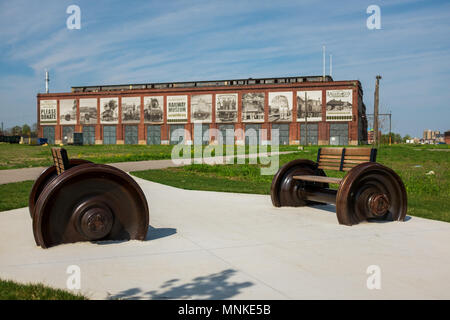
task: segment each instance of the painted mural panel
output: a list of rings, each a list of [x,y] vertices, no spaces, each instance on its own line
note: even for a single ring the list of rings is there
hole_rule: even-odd
[[[237,122],[238,110],[238,93],[232,93],[230,94],[216,94],[216,123],[224,123]]]
[[[327,90],[326,95],[326,121],[352,121],[352,90]]]
[[[196,123],[212,123],[212,94],[205,94],[203,95],[191,95],[191,122]]]
[[[102,124],[117,124],[118,122],[118,99],[117,97],[113,97],[111,98],[101,98],[100,101],[100,120]]]
[[[273,122],[277,122],[292,121],[293,96],[292,92],[269,92],[269,121]]]
[[[301,122],[305,122],[305,116],[307,116],[307,121],[312,122],[322,121],[322,90],[315,90],[313,91],[297,91],[297,121]],[[307,100],[307,103],[304,102]]]
[[[121,102],[122,104],[122,122],[125,123],[139,123],[140,121],[141,98],[139,97],[124,97]]]
[[[242,122],[264,122],[264,107],[265,93],[256,92],[258,93],[244,93],[242,96]]]
[[[188,119],[187,95],[183,95],[181,96],[167,96],[167,123],[186,123]]]
[[[98,117],[97,110],[97,99],[91,99],[80,99],[79,101],[80,105],[79,110],[80,108],[80,124],[87,125],[93,124],[97,124]]]
[[[59,104],[60,110],[60,124],[64,125],[75,124],[76,124],[77,100],[73,99],[62,99],[64,100],[60,100],[60,106]]]
[[[147,123],[163,123],[164,119],[164,97],[162,96],[145,96],[144,99],[144,122]]]
[[[43,125],[53,125],[57,124],[57,100],[41,100],[40,103],[40,124]]]

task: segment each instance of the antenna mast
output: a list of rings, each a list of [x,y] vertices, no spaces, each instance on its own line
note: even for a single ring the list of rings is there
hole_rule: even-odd
[[[325,57],[326,48],[324,44],[323,47],[323,77],[322,81],[325,81],[326,65],[326,55]]]
[[[49,77],[49,73],[47,69],[45,69],[45,77],[46,89],[46,93],[49,93],[49,81],[50,81]]]

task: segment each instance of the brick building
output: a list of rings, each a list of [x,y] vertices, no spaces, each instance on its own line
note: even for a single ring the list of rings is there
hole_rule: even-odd
[[[251,143],[246,137],[246,132],[253,128],[258,134],[258,144],[271,143],[271,129],[279,128],[280,144],[305,144],[306,129],[309,144],[355,145],[367,142],[367,127],[366,110],[363,100],[363,92],[360,81],[335,81],[330,77],[311,76],[307,77],[296,77],[185,82],[75,87],[68,93],[41,93],[37,95],[38,135],[48,139],[49,143],[73,143],[73,132],[83,133],[83,144],[164,144],[177,143],[184,138],[186,143],[212,143],[217,140],[232,141],[236,144]],[[184,137],[174,137],[175,130],[182,128],[187,130]],[[222,137],[211,131],[206,129],[218,129]]]

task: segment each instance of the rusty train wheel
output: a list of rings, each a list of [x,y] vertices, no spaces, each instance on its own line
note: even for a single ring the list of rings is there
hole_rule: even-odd
[[[311,160],[301,159],[297,159],[287,163],[281,168],[279,170],[274,177],[271,186],[271,196],[272,202],[275,207],[288,206],[303,206],[309,203],[302,195],[301,191],[306,184],[310,184],[320,188],[329,188],[327,183],[308,182],[304,181],[294,180],[292,176],[301,175],[313,175],[326,176],[323,170],[317,168],[317,164]]]
[[[337,195],[336,210],[339,223],[346,225],[352,225],[368,219],[388,219],[403,221],[407,212],[407,196],[405,187],[401,179],[393,170],[378,163],[368,162],[357,165],[351,169],[341,182]]]
[[[44,189],[39,197],[34,210],[33,229],[36,244],[44,248],[64,243],[71,243],[81,241],[112,240],[145,240],[149,223],[149,215],[147,202],[144,193],[134,180],[126,173],[112,166],[93,164],[83,164],[64,172],[52,180]]]
[[[33,211],[36,203],[42,191],[47,184],[53,179],[57,176],[56,167],[54,166],[50,166],[43,171],[35,181],[32,187],[29,198],[29,210],[31,218],[33,218]],[[89,163],[93,162],[81,159],[69,159],[70,167],[73,167],[82,164]]]

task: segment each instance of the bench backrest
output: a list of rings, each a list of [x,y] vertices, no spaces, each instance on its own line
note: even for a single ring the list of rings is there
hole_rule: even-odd
[[[67,152],[64,148],[54,147],[52,148],[51,148],[54,164],[56,168],[57,172],[58,176],[59,175],[69,168],[69,161],[68,157]]]
[[[366,162],[376,162],[377,149],[373,148],[319,148],[317,158],[318,168],[326,170],[330,170],[349,171],[355,166],[361,163]]]

